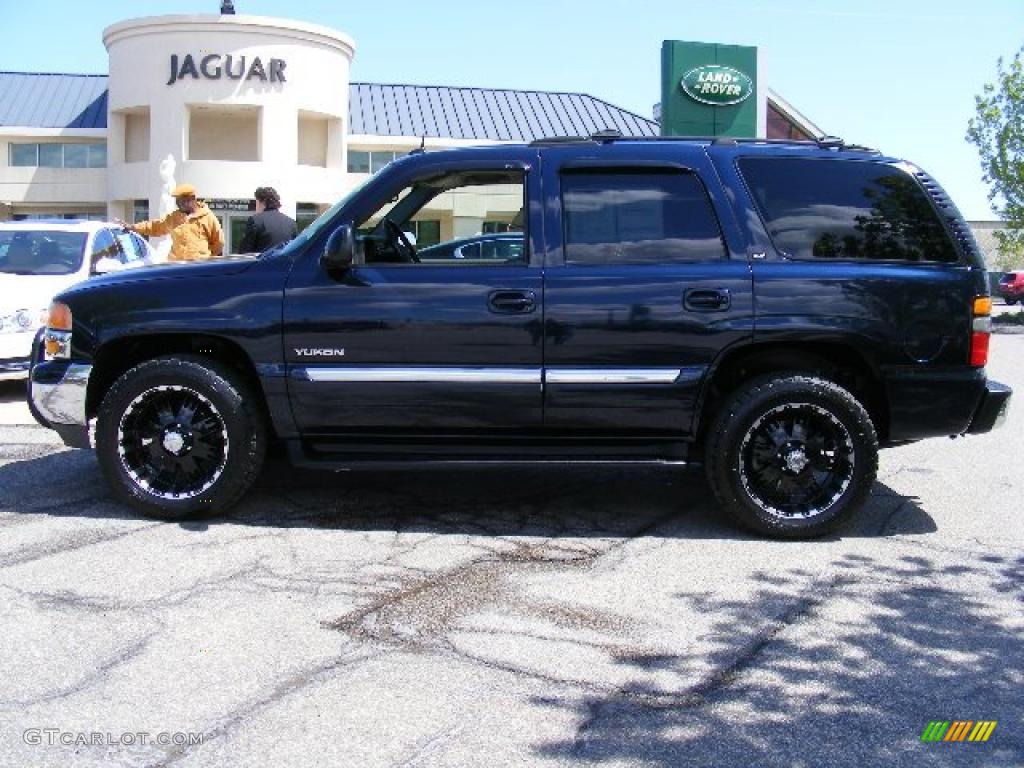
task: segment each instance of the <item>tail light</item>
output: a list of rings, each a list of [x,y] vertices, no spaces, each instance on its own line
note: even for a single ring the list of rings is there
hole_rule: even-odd
[[[991,330],[991,312],[992,302],[989,296],[975,298],[973,303],[971,340],[970,349],[970,364],[974,367],[984,367],[987,363]]]

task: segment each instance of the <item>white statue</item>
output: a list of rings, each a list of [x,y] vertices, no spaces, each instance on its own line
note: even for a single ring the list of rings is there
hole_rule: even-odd
[[[168,154],[159,164],[159,173],[162,180],[162,187],[157,218],[162,219],[177,209],[172,193],[176,185],[174,177],[176,163],[172,154]],[[151,238],[150,244],[155,249],[158,261],[167,261],[170,253],[171,241],[169,236]]]

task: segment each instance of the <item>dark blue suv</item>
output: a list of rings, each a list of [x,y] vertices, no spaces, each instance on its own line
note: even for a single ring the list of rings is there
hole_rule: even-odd
[[[990,431],[1004,416],[1011,392],[986,378],[990,304],[984,266],[963,219],[938,185],[913,164],[836,142],[635,139],[606,136],[412,154],[393,163],[327,212],[290,244],[254,258],[179,265],[101,278],[66,291],[53,304],[42,357],[31,373],[31,395],[42,420],[73,446],[94,446],[115,495],[149,515],[170,520],[223,509],[238,501],[259,473],[269,441],[282,443],[297,464],[326,468],[454,462],[621,461],[703,465],[712,492],[723,509],[748,528],[782,537],[818,536],[842,523],[865,501],[876,475],[878,448],[927,438]],[[499,230],[514,220],[524,253],[516,259],[422,259],[406,231],[426,220],[444,243]]]

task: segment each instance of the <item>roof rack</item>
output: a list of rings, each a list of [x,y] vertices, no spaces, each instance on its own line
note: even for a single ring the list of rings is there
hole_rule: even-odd
[[[719,146],[735,146],[741,144],[753,144],[813,146],[823,149],[845,150],[878,153],[877,149],[855,144],[848,144],[840,137],[824,135],[815,139],[773,139],[750,137],[706,136],[627,136],[615,129],[603,129],[592,134],[588,137],[576,136],[548,137],[530,141],[530,146],[554,145],[572,143],[591,143],[610,144],[619,141],[639,142],[658,141],[703,142]]]

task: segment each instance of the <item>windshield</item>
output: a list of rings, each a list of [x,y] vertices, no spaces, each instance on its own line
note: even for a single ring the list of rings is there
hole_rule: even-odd
[[[303,246],[311,239],[325,226],[327,222],[333,219],[340,209],[349,203],[374,177],[370,176],[364,180],[341,199],[319,216],[311,223],[293,240],[289,242],[282,248],[272,248],[262,254],[263,256],[280,255],[290,254]]]
[[[0,232],[0,272],[27,275],[55,275],[72,274],[80,270],[87,234],[79,232],[68,232],[45,230],[9,230]]]

